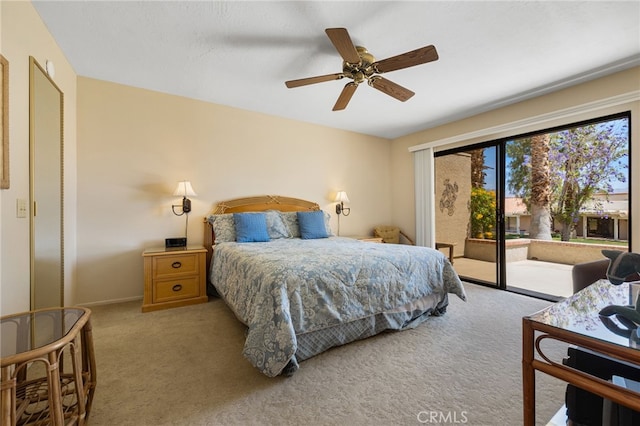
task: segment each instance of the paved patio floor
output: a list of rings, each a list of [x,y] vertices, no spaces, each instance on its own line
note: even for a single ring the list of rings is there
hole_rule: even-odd
[[[571,275],[572,265],[568,265],[530,260],[519,261],[507,263],[507,286],[548,294],[553,296],[568,297],[573,293]],[[474,278],[496,283],[496,264],[494,263],[465,258],[455,258],[453,266],[460,276]]]

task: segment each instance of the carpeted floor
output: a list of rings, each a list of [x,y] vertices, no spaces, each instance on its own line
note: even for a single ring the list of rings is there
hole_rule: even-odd
[[[521,317],[546,307],[548,302],[470,284],[465,284],[469,299],[466,303],[451,295],[447,315],[432,318],[413,330],[387,333],[337,348],[305,361],[292,377],[268,378],[252,367],[241,355],[245,330],[221,300],[213,299],[206,304],[142,314],[139,302],[92,307],[98,383],[89,422],[91,426],[110,425],[408,425],[428,424],[522,425],[521,346]],[[537,396],[538,424],[545,424],[564,402],[564,383],[537,373]],[[556,347],[557,359],[562,358],[565,348]]]

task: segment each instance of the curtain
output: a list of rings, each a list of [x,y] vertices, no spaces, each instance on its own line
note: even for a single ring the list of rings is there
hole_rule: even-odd
[[[435,169],[433,147],[420,150],[414,151],[415,189],[416,211],[416,245],[431,247],[435,247],[435,214],[434,177]]]

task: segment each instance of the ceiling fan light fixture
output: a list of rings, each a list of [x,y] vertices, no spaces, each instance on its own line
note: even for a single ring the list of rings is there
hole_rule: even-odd
[[[364,47],[360,46],[356,46],[356,49],[361,60],[361,66],[366,68],[367,67],[375,62],[375,57]]]

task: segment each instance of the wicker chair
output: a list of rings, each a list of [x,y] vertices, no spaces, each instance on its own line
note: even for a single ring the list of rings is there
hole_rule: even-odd
[[[403,238],[411,245],[415,245],[415,242],[411,238],[401,231],[399,227],[393,226],[388,226],[384,225],[382,226],[378,226],[374,228],[374,236],[382,238],[385,243],[390,243],[397,244],[401,243],[401,238]]]

